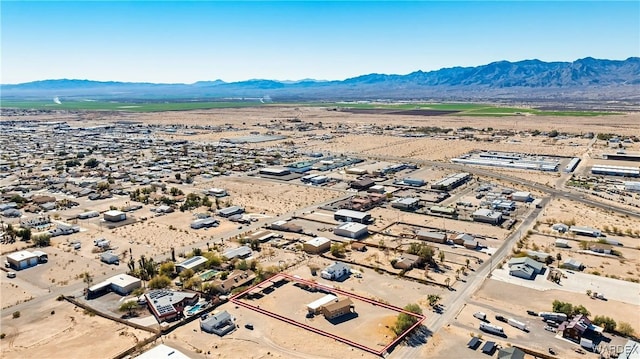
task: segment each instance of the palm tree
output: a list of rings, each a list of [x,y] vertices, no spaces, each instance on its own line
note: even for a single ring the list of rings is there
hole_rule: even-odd
[[[450,281],[451,281],[449,277],[445,278],[445,284],[447,287],[448,289],[450,285]]]

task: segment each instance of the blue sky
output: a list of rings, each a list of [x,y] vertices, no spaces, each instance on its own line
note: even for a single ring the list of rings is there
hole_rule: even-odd
[[[17,83],[37,80],[65,78],[142,82],[187,83],[203,80],[239,81],[258,78],[282,80],[314,79],[339,80],[369,73],[405,74],[418,70],[427,71],[456,66],[476,66],[500,60],[516,61],[535,58],[545,61],[571,61],[585,57],[620,59],[640,55],[640,2],[508,1],[332,2],[313,1],[257,2],[154,2],[58,2],[4,1],[0,2],[1,20],[1,83]]]

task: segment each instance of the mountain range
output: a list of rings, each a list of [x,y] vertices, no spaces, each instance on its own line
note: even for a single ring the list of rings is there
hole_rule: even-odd
[[[239,82],[201,81],[191,84],[170,84],[115,82],[67,79],[37,81],[19,84],[0,85],[2,98],[6,100],[32,100],[59,97],[68,100],[76,99],[147,100],[211,100],[225,98],[262,98],[267,96],[276,101],[316,100],[417,99],[440,99],[451,100],[480,99],[599,100],[640,100],[640,57],[631,57],[625,60],[608,60],[588,57],[571,62],[545,62],[538,60],[527,60],[515,62],[501,61],[475,67],[455,67],[426,72],[418,71],[403,75],[369,74],[338,81],[319,81],[307,79],[299,81],[251,80]]]

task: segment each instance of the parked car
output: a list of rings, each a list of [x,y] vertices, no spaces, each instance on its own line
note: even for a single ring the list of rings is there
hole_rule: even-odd
[[[534,311],[530,310],[527,310],[527,314],[534,316],[538,316],[538,313]]]
[[[246,325],[245,323],[245,328],[251,330],[255,329],[254,328],[253,324],[249,323],[247,323]]]
[[[508,321],[507,318],[503,317],[505,316],[499,315],[497,315],[495,316],[496,320],[503,322],[507,322]]]
[[[8,278],[14,278],[16,277],[16,273],[14,272],[8,272],[7,275]]]
[[[548,325],[544,327],[544,329],[551,332],[555,333],[558,331],[553,327]]]
[[[548,352],[553,355],[557,354],[556,353],[554,349],[552,348],[548,348]]]

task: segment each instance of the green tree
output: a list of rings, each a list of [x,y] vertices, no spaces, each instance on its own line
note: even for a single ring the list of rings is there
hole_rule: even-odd
[[[400,335],[410,328],[416,323],[418,319],[417,317],[403,312],[398,315],[395,325],[393,326],[393,330],[396,335]],[[409,304],[404,307],[404,310],[413,313],[422,315],[422,310],[418,304]]]
[[[202,281],[200,277],[196,276],[193,276],[185,281],[183,285],[183,288],[187,289],[200,290]]]
[[[174,262],[166,262],[162,264],[161,263],[159,270],[159,274],[162,275],[167,275],[165,276],[173,277],[173,276],[175,272],[175,266]]]
[[[19,231],[18,236],[22,238],[23,241],[30,241],[32,236],[32,232],[30,228],[26,228]]]
[[[89,158],[84,164],[84,166],[90,168],[94,168],[98,166],[99,164],[99,162],[94,158]]]
[[[242,261],[238,261],[235,265],[235,268],[239,270],[245,270],[249,269],[249,266],[246,260],[240,260]]]
[[[168,277],[164,275],[159,275],[155,277],[154,277],[149,281],[148,286],[149,288],[154,289],[162,289],[170,286],[171,284],[171,279]]]
[[[138,303],[134,300],[130,300],[126,302],[124,302],[121,306],[120,304],[119,311],[122,312],[127,312],[128,317],[132,317],[135,310],[137,310],[139,307]]]
[[[216,253],[212,252],[205,252],[202,254],[206,259],[207,257],[207,261],[205,265],[206,268],[211,268],[220,266],[222,262],[222,260]]]
[[[614,332],[616,327],[616,323],[615,320],[609,317],[603,316],[598,316],[600,315],[593,317],[592,323],[599,326],[603,327],[605,332]]]
[[[433,307],[441,298],[439,295],[435,294],[429,294],[427,298],[429,303],[429,305]]]
[[[335,243],[331,245],[330,250],[330,251],[333,256],[341,258],[345,256],[346,250],[344,244],[340,243]]]
[[[191,269],[184,269],[186,270],[182,270],[179,274],[179,276],[183,282],[184,282],[194,276],[195,272]]]
[[[35,246],[40,247],[45,247],[50,246],[51,242],[50,240],[51,236],[48,234],[38,234],[40,235],[35,235],[31,237],[31,241],[33,242]]]

